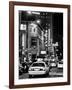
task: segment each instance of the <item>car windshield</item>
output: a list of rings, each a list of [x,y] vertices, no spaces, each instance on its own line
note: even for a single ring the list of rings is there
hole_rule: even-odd
[[[37,66],[41,67],[45,67],[44,63],[35,63],[31,66],[33,67]]]

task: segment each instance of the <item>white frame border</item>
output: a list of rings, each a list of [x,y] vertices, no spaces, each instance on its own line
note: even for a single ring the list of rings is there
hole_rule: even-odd
[[[50,7],[42,7],[28,6],[14,6],[14,19],[15,17],[14,22],[14,38],[15,36],[14,41],[14,68],[15,66],[14,71],[14,85],[31,84],[46,83],[52,83],[56,82],[54,83],[59,82],[67,82],[67,71],[68,73],[67,69],[68,65],[67,67],[67,56],[66,58],[67,54],[67,36],[68,38],[67,34],[67,30],[68,26],[67,24],[68,20],[67,22],[67,16],[68,12],[67,8],[56,8],[52,7],[54,8]],[[19,81],[18,72],[18,65],[19,61],[18,63],[19,58],[18,54],[19,50],[18,52],[19,45],[18,47],[19,43],[18,37],[19,35],[19,25],[18,12],[19,10],[23,10],[27,11],[31,10],[32,11],[38,11],[53,12],[59,12],[63,13],[63,42],[64,40],[63,45],[63,54],[64,66],[63,71],[64,69],[63,73],[64,71],[63,76],[64,77],[52,78],[47,78],[33,79],[22,79],[24,80],[20,79]]]

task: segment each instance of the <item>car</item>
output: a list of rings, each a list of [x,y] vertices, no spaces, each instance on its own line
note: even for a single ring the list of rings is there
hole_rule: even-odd
[[[19,75],[22,75],[23,73],[23,68],[21,64],[19,64]]]
[[[50,68],[55,67],[57,67],[57,63],[54,61],[50,61]]]
[[[28,71],[29,77],[30,78],[37,75],[49,75],[49,67],[46,63],[42,61],[41,62],[37,61],[39,62],[34,62],[30,67]]]
[[[22,75],[23,73],[27,73],[29,68],[29,65],[25,62],[23,62],[19,64],[19,75]]]
[[[58,68],[63,68],[63,61],[59,61],[58,64]]]

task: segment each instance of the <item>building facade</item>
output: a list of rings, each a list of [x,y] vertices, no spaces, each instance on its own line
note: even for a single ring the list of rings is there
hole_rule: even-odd
[[[20,39],[19,37],[19,45],[20,43],[19,47],[21,47],[22,55],[23,56],[27,57],[28,60],[29,58],[29,56],[33,58],[31,59],[34,59],[38,56],[40,55],[41,51],[46,51],[47,53],[45,54],[51,54],[49,53],[53,52],[53,46],[52,44],[53,40],[52,25],[52,13],[40,12],[39,11],[39,15],[35,15],[35,14],[28,15],[26,11],[24,12],[23,10],[20,14],[20,28],[19,33],[20,31],[19,35]],[[39,23],[35,22],[38,20],[42,21]],[[19,49],[20,51],[20,48]]]

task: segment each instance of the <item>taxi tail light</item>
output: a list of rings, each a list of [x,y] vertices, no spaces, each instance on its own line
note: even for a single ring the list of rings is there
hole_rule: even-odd
[[[45,69],[40,69],[40,71],[45,71]]]
[[[30,68],[29,71],[34,71],[34,69],[32,68]]]

